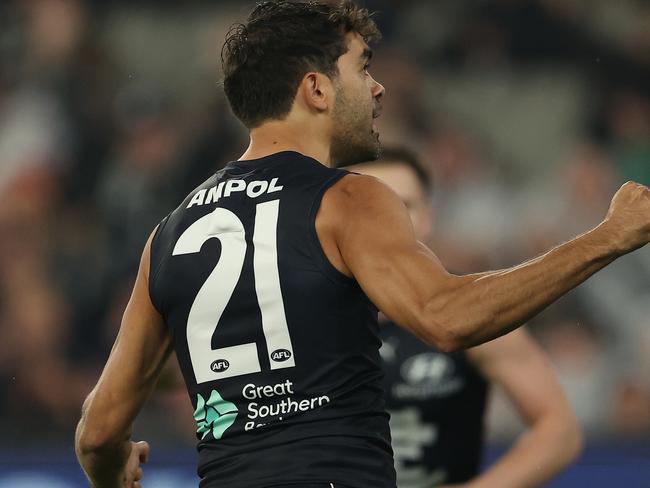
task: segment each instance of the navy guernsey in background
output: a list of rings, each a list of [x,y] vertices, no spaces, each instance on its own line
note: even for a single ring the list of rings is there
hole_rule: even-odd
[[[384,342],[381,351],[386,376],[385,381],[387,407],[391,415],[390,422],[399,488],[431,488],[442,484],[467,482],[479,473],[483,443],[484,419],[488,384],[468,360],[467,354],[463,351],[448,354],[439,352],[395,324],[388,322],[381,325],[381,336]]]

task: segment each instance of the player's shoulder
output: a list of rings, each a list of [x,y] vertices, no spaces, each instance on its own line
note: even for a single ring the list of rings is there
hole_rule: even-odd
[[[383,182],[376,177],[352,172],[349,172],[328,190],[325,196],[327,203],[333,204],[345,211],[350,212],[357,212],[361,210],[377,206],[392,205],[401,202],[395,193]]]
[[[354,197],[353,196],[365,193],[374,193],[386,190],[390,191],[387,185],[377,178],[373,176],[364,174],[356,173],[352,171],[346,171],[346,173],[333,188],[334,189],[348,196]]]

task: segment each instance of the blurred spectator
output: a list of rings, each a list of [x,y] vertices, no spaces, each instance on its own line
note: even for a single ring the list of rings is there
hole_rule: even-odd
[[[245,130],[231,117],[217,81],[220,42],[231,20],[248,10],[239,2],[185,2],[180,10],[175,2],[52,0],[0,1],[0,359],[0,424],[4,444],[69,440],[83,397],[95,381],[114,338],[145,240],[156,224],[197,184],[229,160],[237,158],[246,143]],[[368,4],[385,12],[378,17],[386,36],[373,61],[373,74],[387,87],[380,127],[383,141],[407,143],[424,154],[436,184],[437,230],[433,248],[450,270],[463,273],[514,264],[589,228],[603,218],[613,191],[627,178],[650,184],[650,6],[638,1],[578,0],[393,1],[371,0]],[[647,250],[623,260],[577,290],[562,308],[532,328],[538,328],[589,435],[650,436],[650,254]],[[138,427],[163,443],[192,442],[191,407],[172,362]],[[511,436],[517,432],[497,403],[495,425]],[[180,419],[175,427],[163,433],[155,428],[160,417]],[[20,435],[24,424],[39,431],[38,438]]]
[[[612,155],[618,167],[622,181],[634,180],[647,185],[650,184],[650,101],[638,93],[630,92],[622,92],[613,97],[610,110],[610,127],[612,139],[611,144]]]
[[[190,189],[179,188],[177,183],[185,165],[182,128],[177,125],[173,111],[166,99],[148,90],[121,93],[116,100],[116,115],[118,122],[118,135],[114,142],[114,151],[110,158],[106,173],[102,175],[98,191],[99,203],[103,212],[103,217],[108,227],[109,249],[112,265],[111,270],[119,280],[128,277],[137,266],[143,246],[153,228],[182,198]]]

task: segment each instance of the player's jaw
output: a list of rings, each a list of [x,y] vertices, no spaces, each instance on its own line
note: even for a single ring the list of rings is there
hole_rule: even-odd
[[[336,103],[333,118],[333,130],[331,146],[331,159],[336,166],[343,166],[377,159],[380,154],[379,132],[374,122],[381,112],[381,107],[376,99],[364,100],[355,100],[350,96],[346,95],[342,90],[338,90]]]
[[[378,139],[379,139],[379,132],[374,120],[380,116],[381,112],[381,105],[377,102],[372,113],[372,132],[374,136]]]

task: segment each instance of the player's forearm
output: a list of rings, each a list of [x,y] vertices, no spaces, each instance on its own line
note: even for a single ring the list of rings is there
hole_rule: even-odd
[[[426,314],[437,327],[444,327],[447,339],[442,349],[454,350],[478,345],[500,336],[514,329],[536,314],[551,303],[623,254],[613,246],[611,233],[604,223],[597,228],[553,249],[546,254],[510,269],[452,278],[448,290],[431,298]]]
[[[580,431],[575,422],[554,418],[544,418],[534,424],[531,428],[511,449],[488,470],[468,484],[468,488],[531,488],[540,486],[557,475],[577,457],[582,447],[582,440]]]
[[[75,439],[75,448],[78,459],[93,488],[122,488],[123,471],[131,449],[130,440],[130,432],[125,432],[121,434],[108,436],[101,429],[89,425],[87,415],[86,402],[82,416],[76,430]]]

